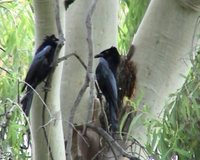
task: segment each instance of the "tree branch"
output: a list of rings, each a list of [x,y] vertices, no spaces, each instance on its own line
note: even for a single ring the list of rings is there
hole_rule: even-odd
[[[1,50],[4,52],[6,52],[5,49],[4,50],[1,46],[0,49]]]
[[[91,20],[97,1],[98,0],[93,0],[87,16],[86,21],[87,34],[88,48],[89,51],[88,56],[88,66],[86,67],[85,65],[85,68],[87,68],[86,78],[85,76],[85,81],[77,97],[71,110],[71,113],[69,118],[69,122],[72,123],[73,123],[74,115],[80,102],[80,101],[90,82],[90,98],[89,102],[88,113],[86,122],[88,122],[92,117],[92,113],[91,113],[93,105],[94,97],[94,88],[95,84],[93,72],[93,51],[92,32],[92,24]],[[67,159],[71,160],[72,158],[71,153],[72,139],[73,131],[70,125],[69,125],[67,137],[68,142],[67,143],[66,154],[67,152]],[[81,64],[83,65],[82,62]]]
[[[57,29],[58,34],[59,38],[59,41],[56,48],[54,55],[53,61],[51,65],[52,65],[52,69],[51,72],[48,77],[45,86],[45,88],[50,88],[50,85],[52,81],[53,75],[57,66],[57,62],[59,55],[60,51],[64,44],[64,36],[61,25],[60,16],[60,11],[59,0],[56,0],[55,3],[55,18]],[[50,144],[49,143],[45,127],[45,108],[43,104],[42,119],[42,127],[44,134],[44,135],[47,145],[50,155],[51,159],[54,160]],[[46,103],[48,95],[48,90],[45,90],[44,99],[45,103]]]
[[[112,145],[114,149],[115,148],[120,154],[121,152],[121,155],[128,158],[132,160],[139,160],[138,158],[133,156],[134,155],[131,155],[124,150],[112,137],[112,136],[109,135],[106,131],[99,127],[94,126],[90,124],[86,124],[86,128],[87,127],[91,129],[97,133],[104,138],[104,139],[111,147]]]
[[[87,16],[86,21],[87,36],[88,48],[89,53],[88,54],[88,65],[87,72],[90,82],[90,95],[88,109],[88,113],[86,121],[86,123],[92,119],[92,111],[94,100],[95,95],[94,93],[95,81],[93,71],[93,46],[92,24],[92,17],[98,0],[93,0],[88,12]]]
[[[0,67],[0,69],[4,71],[9,74],[11,74],[8,70],[2,67]]]
[[[70,113],[68,126],[67,141],[66,154],[67,152],[67,159],[70,160],[72,159],[71,152],[72,141],[73,131],[71,124],[72,123],[73,125],[74,116],[80,102],[89,84],[89,80],[86,76],[85,81],[79,92],[77,97],[74,103]]]
[[[87,67],[82,59],[75,53],[71,53],[71,54],[66,55],[62,57],[58,58],[57,63],[59,63],[63,61],[68,59],[69,57],[74,56],[76,57],[81,64],[85,69],[86,71],[87,69]]]

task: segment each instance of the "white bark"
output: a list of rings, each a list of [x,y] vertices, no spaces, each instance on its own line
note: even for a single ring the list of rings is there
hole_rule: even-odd
[[[88,52],[88,47],[86,37],[87,35],[85,22],[88,11],[91,1],[92,0],[76,0],[69,8],[66,13],[66,29],[65,27],[66,35],[66,44],[65,53],[66,55],[70,53],[76,52],[76,54],[80,56],[83,61],[87,64]],[[97,4],[93,18],[93,36],[94,50],[94,54],[96,54],[103,50],[112,46],[116,46],[117,38],[117,13],[118,5],[115,0],[100,0]],[[85,70],[80,64],[77,59],[73,57],[68,59],[64,64],[63,74],[62,78],[61,95],[62,113],[64,121],[63,120],[65,129],[65,138],[67,131],[67,125],[68,115],[80,88],[81,88],[85,78]],[[76,123],[84,123],[87,113],[88,99],[89,94],[90,93],[86,92],[78,108],[76,116]],[[97,61],[94,62],[97,63]]]
[[[174,0],[167,0],[163,1],[157,0],[152,0],[148,8],[141,24],[136,35],[135,36],[133,42],[136,48],[135,53],[133,59],[136,63],[138,69],[137,80],[138,78],[137,95],[144,94],[142,104],[146,104],[150,107],[150,111],[149,116],[153,117],[157,117],[160,113],[170,93],[174,93],[177,89],[181,87],[185,79],[179,74],[187,75],[190,64],[189,55],[191,53],[193,36],[197,20],[200,13],[182,7]],[[143,127],[141,127],[136,130],[134,127],[134,134],[142,139],[143,143],[145,140],[145,132]]]
[[[53,76],[50,90],[48,93],[47,101],[47,105],[51,113],[56,120],[50,122],[46,127],[47,135],[49,143],[52,153],[54,160],[65,160],[64,138],[61,118],[60,105],[60,84],[61,78],[62,66],[63,65],[59,64],[55,71]],[[43,38],[47,35],[53,34],[57,35],[57,32],[55,18],[55,0],[34,0],[35,17],[36,33],[36,48],[41,43]],[[42,123],[42,110],[43,106],[40,100],[37,96],[34,96],[32,108],[31,121],[31,125],[33,132],[34,141],[33,150],[33,160],[44,160],[49,159],[49,153],[42,128],[41,129]],[[37,87],[37,90],[40,94],[42,98],[44,97],[42,88],[45,84],[41,84],[41,85]],[[46,111],[46,124],[48,121],[48,114]],[[65,8],[61,7],[61,13],[64,13],[64,9]],[[61,14],[62,22],[64,16]],[[65,52],[61,51],[60,56]],[[62,4],[61,6],[63,6],[63,2]]]

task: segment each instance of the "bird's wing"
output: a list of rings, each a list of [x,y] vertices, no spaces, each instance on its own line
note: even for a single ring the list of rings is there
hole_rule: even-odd
[[[99,86],[109,105],[109,109],[108,107],[109,112],[107,114],[106,112],[108,119],[110,125],[111,123],[111,127],[113,131],[116,131],[118,127],[117,112],[118,112],[117,97],[118,99],[117,89],[117,85],[115,77],[113,73],[109,67],[107,61],[103,60],[100,60],[100,62],[98,66],[97,65],[96,74],[97,81],[99,85]]]
[[[46,54],[48,54],[48,53],[52,47],[49,45],[47,46],[38,53],[35,56],[30,66],[27,74],[25,80],[25,82],[29,83],[31,86],[31,82],[34,80],[35,74],[38,68],[42,63],[45,58]],[[22,89],[22,91],[25,89],[26,85],[24,85]]]
[[[117,89],[117,85],[115,77],[108,65],[106,61],[101,61],[97,67],[96,71],[96,75],[97,81],[101,90],[106,98],[107,99],[111,100],[113,103],[113,104],[117,103],[117,96],[118,98]]]

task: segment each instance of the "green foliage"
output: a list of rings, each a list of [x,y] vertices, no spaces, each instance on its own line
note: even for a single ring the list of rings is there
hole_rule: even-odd
[[[31,154],[26,150],[22,149],[22,147],[25,143],[25,136],[24,135],[27,129],[23,118],[22,113],[17,104],[18,94],[18,80],[23,78],[28,66],[29,62],[32,57],[33,39],[33,16],[31,8],[30,3],[24,0],[10,0],[8,1],[0,1],[0,26],[1,30],[0,35],[0,95],[0,159],[28,159],[27,156]]]
[[[22,78],[27,69],[28,64],[31,58],[32,49],[33,43],[33,18],[31,9],[29,3],[25,1],[7,1],[9,2],[0,3],[0,28],[2,28],[0,35],[1,39],[0,40],[0,67],[6,69],[9,73],[6,72],[0,69],[0,99],[3,100],[8,97],[12,99],[16,98],[17,92],[17,80]]]
[[[118,28],[118,47],[121,52],[127,53],[128,50],[133,39],[133,37],[136,32],[143,17],[147,7],[149,3],[149,0],[120,0],[120,7],[119,18],[120,22]]]
[[[18,104],[8,99],[6,101],[2,102],[0,102],[0,114],[1,112],[0,119],[0,145],[0,159],[10,159],[8,158],[15,159],[26,159],[28,154],[30,154],[30,148],[24,149],[23,148],[24,145],[27,140],[25,135],[27,131],[26,125],[22,123],[24,123],[24,117],[21,113]]]
[[[133,118],[130,123],[128,129],[127,133],[126,134],[127,138],[131,137],[133,131],[133,127],[134,129],[139,123],[140,125],[140,122],[144,120],[144,115],[149,112],[147,111],[149,110],[147,106],[144,105],[142,108],[143,109],[140,109],[141,101],[143,96],[141,96],[139,97],[133,101],[131,100],[126,97],[125,96],[124,103],[124,107],[130,107],[129,112],[125,112],[122,117],[120,121],[120,125],[119,129],[121,137],[122,139],[122,134],[124,134],[124,126],[125,128],[127,124],[126,124],[128,120],[131,117],[129,116],[133,117]]]
[[[195,61],[192,62],[193,66],[182,88],[175,93],[170,96],[171,102],[165,107],[164,116],[162,121],[154,119],[148,123],[148,140],[147,147],[150,153],[154,154],[158,159],[170,159],[171,156],[175,154],[182,160],[186,160],[199,159],[200,155],[199,149],[200,147],[200,141],[199,137],[200,133],[200,97],[200,55],[197,55]]]

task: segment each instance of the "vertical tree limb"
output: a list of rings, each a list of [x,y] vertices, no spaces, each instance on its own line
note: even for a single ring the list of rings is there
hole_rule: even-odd
[[[71,113],[69,118],[69,122],[72,123],[73,123],[75,113],[83,95],[87,88],[90,81],[90,93],[89,108],[86,123],[90,118],[91,120],[91,112],[90,112],[92,108],[94,96],[94,84],[93,65],[93,51],[92,32],[92,25],[91,18],[93,14],[97,1],[98,0],[93,0],[90,8],[88,14],[86,21],[86,24],[88,36],[87,38],[88,44],[89,53],[88,54],[88,64],[87,71],[85,79],[85,81],[79,92],[77,97],[71,110]],[[68,131],[66,152],[67,154],[67,159],[70,160],[72,159],[71,152],[72,142],[73,130],[70,124],[69,123]]]
[[[71,125],[72,123],[73,125],[74,116],[78,106],[88,86],[89,81],[90,80],[86,77],[85,81],[79,92],[77,97],[75,101],[71,110],[69,120],[68,127],[67,142],[66,150],[67,156],[67,160],[71,160],[72,159],[71,152],[72,143],[73,129]]]
[[[64,35],[62,29],[60,18],[60,10],[59,1],[57,0],[55,2],[55,19],[57,28],[57,32],[59,37],[59,41],[57,47],[55,51],[54,58],[52,64],[52,70],[50,74],[47,79],[47,81],[45,85],[45,88],[49,88],[52,86],[50,86],[52,82],[53,75],[57,66],[57,62],[59,55],[60,51],[64,44]],[[54,157],[52,152],[52,148],[48,139],[45,127],[45,107],[43,104],[42,119],[42,130],[43,128],[44,136],[46,141],[50,156],[51,160],[54,160]],[[48,90],[46,90],[44,96],[44,98],[45,104],[48,98]],[[55,117],[50,117],[53,121],[51,122],[54,122]]]
[[[88,113],[86,121],[86,124],[90,119],[91,121],[92,115],[92,110],[94,99],[94,92],[95,82],[93,70],[93,43],[92,26],[92,17],[98,0],[93,0],[87,15],[86,22],[87,35],[88,49],[89,50],[88,57],[88,66],[87,71],[90,82],[90,96],[88,109]]]

